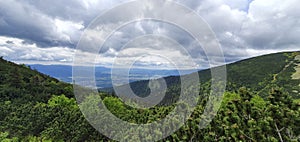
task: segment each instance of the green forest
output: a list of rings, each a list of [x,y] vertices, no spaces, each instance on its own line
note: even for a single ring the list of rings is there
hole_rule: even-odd
[[[202,122],[201,116],[210,93],[210,69],[199,71],[200,85],[199,101],[197,106],[188,120],[181,128],[171,135],[161,140],[165,142],[190,141],[267,141],[277,142],[288,141],[300,141],[300,79],[292,79],[292,75],[296,72],[295,68],[300,62],[294,58],[300,55],[300,52],[287,52],[267,55],[244,60],[227,65],[227,85],[220,108],[212,121],[207,127],[200,129],[198,124]],[[22,65],[18,65],[0,58],[0,141],[8,142],[31,141],[29,142],[52,141],[113,141],[99,132],[90,125],[79,109],[92,100],[89,98],[83,98],[83,102],[78,103],[74,97],[72,84],[65,83],[30,68],[30,66]],[[146,124],[166,117],[168,114],[180,102],[177,102],[180,89],[180,83],[178,75],[164,78],[168,85],[168,89],[163,101],[159,105],[146,109],[139,109],[128,106],[115,96],[114,92],[110,88],[100,92],[96,95],[101,98],[108,109],[116,116],[125,121],[138,124]],[[147,81],[139,81],[130,84],[133,90],[140,95],[147,95]],[[128,134],[128,137],[124,137],[124,141],[140,141],[139,136]]]

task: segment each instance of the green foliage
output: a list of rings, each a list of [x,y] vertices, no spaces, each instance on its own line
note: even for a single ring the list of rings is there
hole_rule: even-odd
[[[236,93],[232,93],[226,92],[223,97],[222,103],[221,107],[225,107],[230,101],[235,100],[240,100],[241,96],[240,98],[240,95]]]
[[[3,142],[18,142],[19,140],[17,137],[9,138],[9,133],[7,132],[0,132],[0,141]]]
[[[73,98],[70,99],[68,98],[64,95],[59,95],[61,96],[54,96],[50,99],[48,101],[48,105],[51,107],[58,107],[56,106],[65,107],[77,107],[77,104],[75,99]]]
[[[262,110],[263,109],[267,106],[266,100],[265,102],[264,99],[258,95],[254,95],[252,99],[251,100],[251,105],[252,103],[254,108],[255,107]]]

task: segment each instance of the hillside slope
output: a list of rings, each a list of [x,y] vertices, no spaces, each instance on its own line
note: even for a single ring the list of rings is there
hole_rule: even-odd
[[[226,65],[227,71],[227,90],[230,91],[236,90],[241,87],[246,87],[260,94],[264,93],[275,85],[281,87],[295,98],[300,98],[300,86],[299,88],[300,80],[298,79],[292,79],[292,75],[296,72],[295,68],[299,62],[295,57],[300,54],[300,52],[286,52],[284,53],[278,53],[260,56],[247,59]],[[145,80],[141,81],[130,83],[131,88],[137,95],[142,96],[147,96],[150,92],[148,85],[149,80]],[[164,77],[168,87],[174,89],[166,92],[172,92],[180,90],[180,78],[181,77],[177,76]],[[210,69],[206,69],[198,72],[201,84],[205,84],[211,80],[211,74]],[[110,91],[113,89],[104,89]]]
[[[292,79],[292,75],[296,72],[295,67],[298,61],[297,62],[296,56],[300,54],[300,52],[287,52],[285,53],[279,53],[266,55],[249,59],[228,65],[227,68],[229,87],[240,87],[244,86],[250,88],[254,91],[257,91],[258,94],[262,94],[262,92],[269,93],[265,91],[270,90],[273,86],[277,86],[281,87],[292,96],[299,99],[300,95],[298,92],[300,91],[299,83],[300,85],[300,79]],[[233,84],[236,86],[229,86]],[[297,92],[294,91],[297,90]]]
[[[31,69],[27,66],[13,63],[0,58],[0,141],[14,142],[25,141],[35,142],[46,141],[81,141],[85,140],[90,141],[89,139],[96,141],[104,140],[104,138],[87,122],[79,109],[78,105],[74,98],[73,91],[73,86]],[[76,131],[81,125],[80,131]]]
[[[64,94],[69,97],[72,97],[72,85],[65,83],[59,81],[59,80],[38,72],[38,71],[30,69],[30,67],[23,65],[18,65],[12,62],[7,61],[1,58],[0,59],[0,100],[17,100],[23,102],[37,102],[42,101],[42,102],[46,101],[53,95],[60,94]]]

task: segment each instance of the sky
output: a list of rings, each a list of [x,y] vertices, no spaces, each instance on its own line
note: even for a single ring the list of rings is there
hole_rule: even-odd
[[[92,21],[98,16],[116,6],[129,2],[129,0],[71,0],[65,1],[43,0],[0,0],[0,55],[6,59],[17,63],[34,64],[53,64],[72,65],[75,52],[81,52],[81,55],[87,57],[93,57],[94,53],[82,50],[77,50],[76,47],[82,35]],[[174,0],[174,1],[187,7],[195,12],[205,20],[215,34],[220,44],[226,62],[232,62],[251,57],[272,53],[286,51],[300,51],[300,9],[296,6],[300,5],[300,0],[190,0]],[[199,45],[195,43],[194,39],[181,29],[173,25],[156,21],[142,20],[127,25],[114,32],[103,46],[102,50],[98,53],[99,57],[96,61],[90,60],[101,66],[109,66],[114,63],[116,56],[121,63],[128,61],[134,61],[135,67],[148,68],[155,66],[159,68],[167,68],[172,67],[172,60],[176,60],[176,64],[184,69],[195,65],[199,68],[208,68],[207,58],[204,52]],[[126,16],[130,15],[130,11],[124,11],[117,16]],[[113,23],[115,16],[112,16],[107,19],[109,25]],[[188,53],[180,48],[185,48],[197,51]],[[157,55],[158,56],[144,56],[147,51]],[[189,64],[188,60],[192,57],[195,59],[195,64]],[[168,58],[161,57],[166,54]],[[175,16],[178,13],[170,13]],[[153,34],[157,36],[146,36]],[[133,41],[138,38],[141,40]]]

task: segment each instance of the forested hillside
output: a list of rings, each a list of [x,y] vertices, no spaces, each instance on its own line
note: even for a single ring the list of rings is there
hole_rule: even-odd
[[[53,94],[64,94],[69,97],[73,96],[73,92],[72,85],[65,83],[61,82],[58,80],[49,76],[40,73],[35,70],[30,69],[30,67],[23,65],[18,65],[0,58],[0,83],[1,91],[0,89],[1,99],[2,100],[20,101],[22,103],[27,103],[27,101],[34,102],[44,102],[48,100]]]
[[[235,91],[242,87],[246,87],[250,89],[254,92],[258,93],[264,97],[268,97],[264,95],[275,85],[283,87],[283,90],[287,92],[294,98],[300,98],[300,79],[292,79],[292,75],[296,72],[295,68],[300,62],[300,60],[295,59],[297,55],[300,55],[300,52],[289,52],[287,53],[278,53],[256,57],[240,61],[226,65],[227,71],[227,91]],[[146,96],[150,93],[150,89],[148,87],[148,80],[140,81],[129,84],[135,93],[141,96]],[[176,76],[171,76],[169,77],[165,77],[166,82],[170,89],[167,91],[167,95],[171,95],[175,93],[172,92],[176,92],[180,91],[180,77]],[[211,69],[207,69],[198,72],[202,87],[206,85],[210,81],[211,77]],[[107,89],[105,90],[111,91],[111,89]]]
[[[161,141],[300,141],[300,103],[298,91],[300,83],[298,79],[292,79],[292,75],[296,72],[295,66],[300,62],[294,59],[300,52],[293,53],[281,53],[263,56],[246,60],[228,65],[228,86],[220,108],[217,114],[210,124],[205,129],[199,129],[199,123],[205,120],[201,118],[209,93],[209,70],[200,71],[201,87],[200,100],[193,113],[183,127],[171,135]],[[60,82],[55,79],[35,71],[24,65],[18,65],[0,58],[0,141],[102,141],[112,141],[94,129],[86,120],[80,111],[79,106],[84,106],[90,103],[88,98],[78,105],[73,95],[72,85]],[[178,77],[167,77],[167,81],[169,85],[168,92],[168,96],[161,105],[147,109],[137,109],[127,106],[114,96],[108,93],[100,93],[98,94],[111,112],[121,119],[132,123],[143,124],[148,123],[165,118],[172,109],[177,105],[176,98],[180,91]],[[146,89],[147,85],[142,81],[131,84],[135,90],[142,89]],[[128,137],[124,137],[124,141],[141,141],[139,136],[128,134]],[[175,120],[179,118],[172,118]]]

